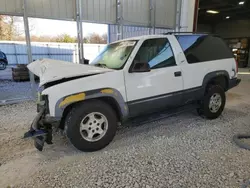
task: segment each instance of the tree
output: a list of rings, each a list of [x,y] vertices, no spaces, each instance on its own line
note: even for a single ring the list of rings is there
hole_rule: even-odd
[[[102,34],[102,36],[104,44],[108,43],[107,42],[107,33],[103,33],[105,34]]]
[[[9,23],[7,29],[8,27],[7,32],[7,40],[12,40],[13,39],[15,30],[14,25],[14,20],[13,16],[11,17],[10,18]]]
[[[15,39],[18,34],[17,27],[16,28],[16,23],[20,22],[22,20],[18,17],[10,16],[6,16],[0,15],[0,40],[11,40]]]
[[[88,43],[88,41],[87,37],[84,37],[83,39],[83,43]]]
[[[0,40],[2,40],[3,36],[3,29],[4,31],[3,27],[3,23],[4,25],[3,19],[4,19],[2,15],[0,15]]]
[[[9,40],[24,41],[25,39],[24,31],[20,26],[22,21],[21,17],[10,16],[6,16],[0,15],[0,40]],[[38,36],[32,35],[31,37],[31,41],[34,42],[57,42],[72,43],[76,43],[78,39],[67,34],[63,34],[55,37],[53,36]],[[92,33],[87,36],[83,38],[83,42],[86,43],[106,44],[107,42],[107,33],[100,35],[96,33]],[[32,24],[30,24],[30,29],[31,31],[33,27]]]
[[[73,43],[77,42],[77,41],[76,37],[71,37],[70,35],[66,34],[61,34],[63,35],[59,35],[56,39],[56,42]]]
[[[7,23],[6,22],[6,18],[8,17],[0,15],[0,40],[7,40],[11,37],[7,35],[10,33],[8,31],[9,27]]]
[[[88,43],[102,44],[106,44],[107,42],[107,34],[103,34],[102,36],[96,33],[93,33],[89,34],[86,38]]]

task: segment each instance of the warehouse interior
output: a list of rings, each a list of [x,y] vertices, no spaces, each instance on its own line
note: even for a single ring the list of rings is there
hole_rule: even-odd
[[[238,62],[240,68],[250,67],[250,52],[249,54],[250,46],[250,2],[247,0],[212,0],[208,1],[204,0],[200,0],[197,6],[198,17],[197,22],[197,32],[203,32],[214,33],[224,38],[227,43],[233,52]]]

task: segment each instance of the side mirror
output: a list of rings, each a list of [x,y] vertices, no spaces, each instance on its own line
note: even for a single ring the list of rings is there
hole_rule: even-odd
[[[133,68],[132,71],[133,72],[150,72],[150,67],[148,63],[143,63],[139,62],[141,63],[136,63]]]
[[[89,64],[89,60],[84,58],[84,64],[88,65]]]

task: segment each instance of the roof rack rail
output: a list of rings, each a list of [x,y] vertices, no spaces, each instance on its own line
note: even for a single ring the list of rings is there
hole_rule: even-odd
[[[163,35],[177,34],[210,34],[212,33],[204,32],[166,32],[168,33],[163,33]]]

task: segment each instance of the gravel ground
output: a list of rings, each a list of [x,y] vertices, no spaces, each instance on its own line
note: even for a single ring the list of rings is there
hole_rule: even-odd
[[[11,68],[15,66],[9,66],[4,70],[0,70],[0,105],[3,101],[4,102],[7,100],[19,99],[26,98],[30,98],[32,93],[31,92],[31,86],[29,81],[21,82],[14,82],[12,79],[12,75]],[[36,85],[38,85],[37,83]]]
[[[31,89],[30,82],[14,82],[10,80],[1,80],[0,83],[0,101],[5,100],[15,99],[22,98],[30,98],[31,96]]]
[[[12,67],[16,67],[14,66],[6,66],[8,67],[4,70],[0,70],[0,80],[12,80]]]
[[[250,151],[239,149],[232,141],[233,134],[250,132],[250,81],[243,81],[239,87],[233,89],[227,94],[228,102],[222,116],[215,120],[205,120],[196,115],[195,111],[186,112],[180,115],[166,119],[138,126],[126,126],[119,129],[113,142],[103,150],[91,153],[83,153],[78,151],[69,144],[65,138],[59,134],[54,135],[54,145],[46,145],[43,152],[36,151],[31,140],[27,141],[21,139],[23,132],[27,130],[36,113],[34,102],[28,102],[0,107],[0,188],[9,186],[18,187],[82,187],[86,188],[99,187],[131,188],[136,187],[148,188],[185,187],[240,187],[250,179]]]

